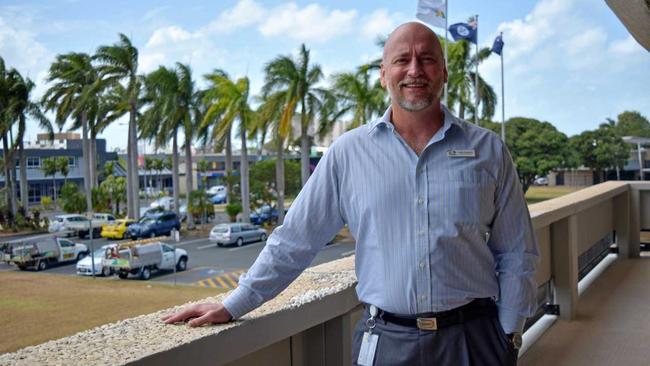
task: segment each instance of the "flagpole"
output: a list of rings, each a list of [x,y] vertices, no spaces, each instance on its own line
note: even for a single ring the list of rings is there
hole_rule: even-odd
[[[502,140],[505,144],[506,140],[505,131],[505,109],[504,86],[504,69],[503,52],[503,48],[502,48],[500,53],[501,63],[501,92],[502,96],[501,99],[502,115],[501,136]],[[501,40],[503,32],[501,32],[500,34]]]
[[[476,45],[475,43],[476,48],[475,73],[475,114],[474,118],[475,120],[475,124],[478,125],[479,124],[478,119],[478,106],[479,102],[478,79],[478,65],[479,61],[478,34],[478,13],[475,17],[476,27]]]
[[[448,11],[448,1],[450,0],[445,0],[445,43],[444,54],[445,68],[449,67],[448,66]],[[448,82],[445,82],[444,87],[444,104],[447,108],[448,104]]]

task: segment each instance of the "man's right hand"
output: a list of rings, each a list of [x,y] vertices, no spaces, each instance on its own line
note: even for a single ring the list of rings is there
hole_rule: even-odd
[[[179,312],[163,316],[161,320],[168,324],[172,324],[186,321],[192,319],[187,323],[192,327],[197,327],[206,324],[219,324],[228,322],[233,319],[231,315],[221,303],[204,303],[202,304],[196,304],[186,308]]]

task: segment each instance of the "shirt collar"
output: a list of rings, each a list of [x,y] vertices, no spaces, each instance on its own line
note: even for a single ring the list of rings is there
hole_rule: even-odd
[[[369,124],[369,129],[368,134],[372,133],[374,130],[380,126],[386,127],[394,131],[394,125],[391,120],[392,111],[392,107],[390,105],[384,113],[380,118],[376,119]],[[455,125],[462,128],[462,121],[458,118],[453,115],[445,105],[441,103],[441,108],[443,112],[444,116],[443,125],[441,131],[445,132],[453,125]]]

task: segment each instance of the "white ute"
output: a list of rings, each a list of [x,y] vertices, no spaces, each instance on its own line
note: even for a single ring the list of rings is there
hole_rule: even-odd
[[[184,249],[176,248],[168,244],[155,240],[148,239],[146,240],[123,243],[121,243],[111,250],[106,251],[103,261],[103,265],[109,267],[123,279],[127,278],[129,274],[137,275],[143,280],[148,280],[151,276],[151,270],[171,270],[184,271],[187,267],[188,255]]]

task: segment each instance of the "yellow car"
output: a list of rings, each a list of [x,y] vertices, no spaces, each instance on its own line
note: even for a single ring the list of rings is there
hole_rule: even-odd
[[[116,220],[116,224],[112,225],[103,225],[102,227],[101,236],[108,239],[123,239],[128,236],[127,231],[127,227],[136,222],[135,220],[129,219],[120,219]]]

